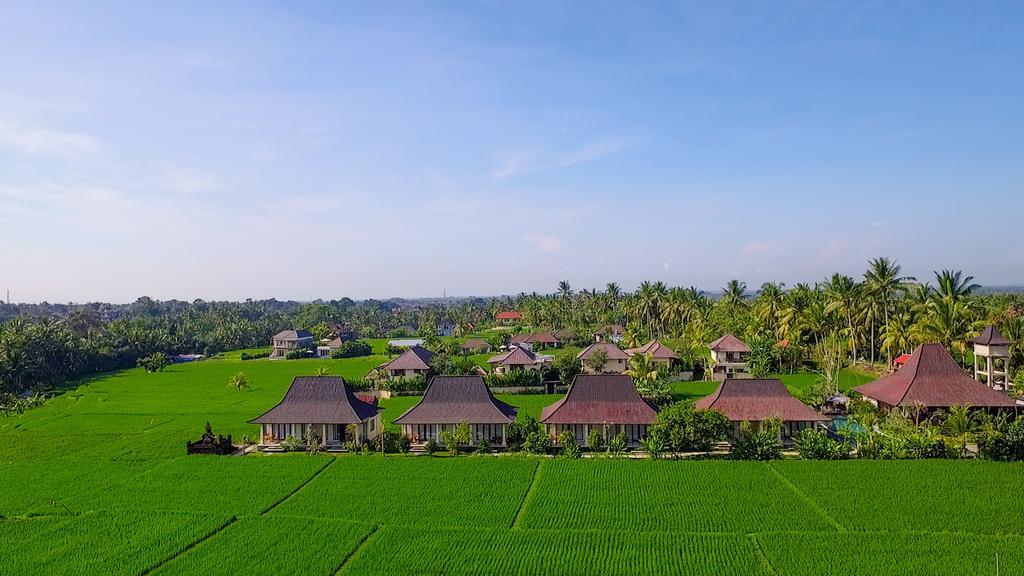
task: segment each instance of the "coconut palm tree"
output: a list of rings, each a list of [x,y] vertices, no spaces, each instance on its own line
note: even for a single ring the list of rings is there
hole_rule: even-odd
[[[653,360],[653,356],[649,353],[643,354],[634,354],[629,361],[629,367],[625,373],[635,380],[650,382],[658,381],[662,376],[661,365]]]
[[[857,338],[853,320],[857,310],[861,288],[851,277],[837,273],[836,272],[824,286],[824,291],[827,302],[826,312],[835,313],[845,317],[852,350],[853,362],[857,362]]]
[[[901,276],[901,265],[896,261],[882,257],[870,260],[868,270],[864,273],[866,293],[869,299],[877,306],[881,308],[881,318],[883,325],[888,324],[892,300],[907,289],[908,284],[916,279],[910,276]],[[870,318],[871,350],[871,361],[874,362],[875,342],[875,314],[871,314]]]
[[[938,284],[936,294],[941,298],[955,302],[959,302],[969,296],[981,286],[973,283],[974,277],[970,276],[964,277],[961,271],[941,270],[943,271],[934,273]]]
[[[748,305],[747,298],[748,297],[746,284],[735,279],[731,279],[722,289],[723,294],[721,300],[726,303],[734,306],[745,307]]]

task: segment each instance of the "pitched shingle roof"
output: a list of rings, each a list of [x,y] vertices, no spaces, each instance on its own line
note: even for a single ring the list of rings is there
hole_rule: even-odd
[[[357,399],[342,377],[332,376],[307,376],[294,378],[292,383],[282,400],[268,411],[249,422],[256,424],[352,424],[361,422],[373,417],[379,411],[376,407]]]
[[[894,373],[853,389],[860,394],[892,406],[922,405],[927,408],[946,408],[952,406],[995,407],[1010,407],[1016,404],[1003,393],[992,389],[968,376],[956,363],[945,348],[939,344],[931,343],[920,346],[903,366]]]
[[[624,333],[626,329],[622,326],[617,324],[612,324],[599,327],[594,333],[596,335],[602,335],[607,334],[620,335]]]
[[[301,339],[308,338],[312,338],[313,334],[306,330],[283,330],[272,337],[276,340],[295,341]]]
[[[726,334],[708,345],[709,349],[713,351],[728,352],[750,352],[750,349],[747,345],[732,334]]]
[[[639,348],[627,349],[625,352],[631,356],[637,354],[651,354],[652,358],[664,360],[669,359],[677,359],[678,356],[672,349],[656,340],[652,340]]]
[[[1000,332],[994,325],[990,325],[982,331],[980,335],[972,340],[973,343],[982,345],[995,346],[1011,345],[1013,342],[1003,336]]]
[[[481,376],[437,376],[432,378],[420,402],[394,420],[394,424],[457,424],[463,422],[471,424],[506,424],[515,420],[517,409],[494,398]]]
[[[553,332],[552,335],[561,341],[570,340],[576,337],[575,331],[568,329],[561,329]]]
[[[530,351],[515,346],[506,353],[491,357],[487,360],[488,364],[496,364],[504,366],[519,366],[532,365],[537,362],[536,356]]]
[[[516,320],[521,319],[521,314],[516,311],[505,311],[497,313],[496,317],[499,320]]]
[[[471,338],[462,344],[461,348],[465,350],[470,350],[485,349],[490,347],[490,343],[483,339],[479,338]]]
[[[599,350],[604,350],[607,355],[608,360],[629,360],[629,355],[614,344],[607,342],[597,342],[590,345],[579,353],[576,357],[581,360],[585,360],[590,357]]]
[[[429,364],[432,359],[434,354],[428,350],[419,346],[412,346],[397,357],[386,363],[382,364],[379,368],[390,370],[422,370],[429,369]]]
[[[695,405],[697,409],[713,409],[723,413],[731,421],[762,421],[775,416],[785,421],[826,421],[830,419],[818,413],[792,396],[781,381],[776,379],[727,379],[721,383],[714,393],[697,401]]]
[[[604,375],[581,375],[575,377],[566,394],[561,400],[543,409],[540,421],[549,424],[652,424],[657,416],[657,411],[640,397],[630,376],[620,374]]]

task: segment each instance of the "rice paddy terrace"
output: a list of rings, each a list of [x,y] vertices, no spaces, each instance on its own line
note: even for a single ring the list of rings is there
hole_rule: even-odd
[[[324,364],[335,374],[358,376],[351,361],[247,361],[231,357],[172,366],[157,375],[134,370],[99,377],[25,414],[0,419],[0,572],[7,574],[524,574],[777,574],[1024,574],[1024,502],[1018,497],[1024,466],[976,461],[784,461],[765,463],[723,461],[567,460],[512,455],[440,457],[287,454],[237,457],[184,456],[184,442],[198,437],[208,420],[217,432],[239,437],[257,432],[247,421],[278,401],[294,375],[310,374]],[[555,396],[502,396],[534,416]],[[397,417],[411,402],[401,398],[383,402],[385,422]],[[226,386],[229,376],[241,370],[247,373],[252,388],[239,391]]]

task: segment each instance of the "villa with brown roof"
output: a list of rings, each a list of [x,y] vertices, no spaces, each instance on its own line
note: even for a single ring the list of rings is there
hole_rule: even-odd
[[[430,363],[434,355],[431,351],[414,344],[397,357],[379,366],[376,371],[385,378],[392,379],[412,378],[420,375],[425,376],[430,367]]]
[[[272,338],[272,351],[269,358],[274,359],[285,358],[289,352],[299,349],[308,349],[312,351],[314,347],[314,336],[308,330],[285,330],[275,334]]]
[[[549,434],[555,437],[566,431],[571,431],[581,446],[587,446],[588,436],[591,429],[600,429],[605,440],[625,431],[629,447],[637,447],[640,440],[646,436],[648,426],[654,423],[657,417],[657,410],[642,399],[630,377],[620,374],[580,375],[575,377],[566,394],[561,400],[543,409],[540,420]]]
[[[301,376],[295,378],[281,401],[268,411],[249,422],[260,425],[260,450],[279,450],[282,442],[290,436],[307,445],[311,436],[318,438],[327,449],[340,449],[348,440],[358,443],[374,439],[381,431],[380,409],[356,397],[343,378],[335,376]]]
[[[620,343],[626,330],[623,326],[617,324],[610,324],[599,327],[594,333],[595,342],[599,342],[608,341],[616,343]]]
[[[708,345],[713,363],[712,380],[717,381],[722,381],[733,378],[750,378],[749,365],[750,348],[742,341],[731,334],[726,334]]]
[[[777,379],[726,379],[720,383],[714,393],[696,402],[696,409],[712,409],[723,413],[733,424],[733,436],[738,437],[742,422],[757,424],[774,417],[782,420],[781,438],[787,441],[804,429],[813,428],[817,423],[825,424],[829,422],[829,418],[815,411],[791,395],[783,383]]]
[[[666,372],[671,370],[673,362],[679,358],[676,352],[667,346],[656,340],[652,340],[638,348],[628,349],[624,351],[631,357],[638,354],[646,355],[650,355],[652,361],[659,364],[662,364]]]
[[[485,439],[492,447],[504,447],[506,443],[506,426],[516,420],[517,409],[496,399],[480,376],[435,376],[431,381],[421,400],[414,406],[395,419],[394,423],[400,425],[404,435],[412,439],[413,443],[424,443],[431,440],[442,444],[441,432],[454,428],[464,422],[471,427],[471,445],[476,445]]]
[[[928,411],[956,406],[968,406],[991,410],[1007,410],[1017,405],[1005,393],[994,390],[970,377],[959,367],[942,344],[930,343],[921,346],[914,352],[904,366],[895,372],[872,382],[852,389],[885,411],[897,406],[920,407]]]
[[[539,370],[551,361],[551,357],[535,354],[527,348],[518,346],[513,346],[506,352],[489,358],[487,362],[492,368],[493,374],[506,374],[515,370]]]
[[[582,365],[583,373],[588,374],[602,373],[621,374],[627,370],[627,364],[630,356],[616,345],[609,342],[595,342],[580,352],[577,356]],[[599,351],[603,351],[606,356],[606,361],[602,369],[596,370],[592,367],[588,365],[588,360],[592,358]]]
[[[489,353],[492,349],[491,343],[481,338],[471,338],[461,345],[461,348],[464,353],[476,354],[477,353]]]
[[[557,347],[561,344],[560,340],[551,333],[541,332],[536,333],[516,334],[510,339],[510,344],[522,346],[532,349],[536,348]]]

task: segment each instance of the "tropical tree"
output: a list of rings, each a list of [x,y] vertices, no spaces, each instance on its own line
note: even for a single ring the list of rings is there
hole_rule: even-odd
[[[233,388],[238,391],[245,389],[249,389],[250,387],[249,381],[246,374],[242,372],[238,372],[229,378],[228,385],[229,388]]]

